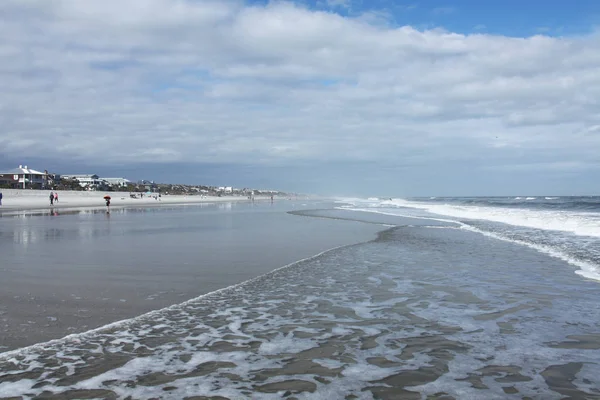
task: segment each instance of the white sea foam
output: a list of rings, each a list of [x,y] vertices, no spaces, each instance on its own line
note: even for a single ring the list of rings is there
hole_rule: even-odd
[[[36,383],[34,380],[24,379],[14,382],[6,382],[0,383],[0,397],[12,397],[16,393],[25,393],[32,385]]]
[[[332,334],[338,336],[343,336],[352,334],[354,331],[350,329],[346,328],[338,327],[334,327],[332,330]]]
[[[598,368],[596,365],[595,367],[589,364],[583,364],[583,365],[580,371],[573,382],[575,385],[585,391],[591,392],[598,391]]]
[[[489,232],[456,220],[445,218],[418,216],[404,211],[410,208],[421,209],[434,214],[452,216],[458,218],[486,220],[541,229],[549,229],[542,226],[561,227],[559,222],[546,222],[541,211],[522,210],[525,215],[518,215],[521,210],[501,209],[497,210],[491,207],[470,207],[443,205],[432,205],[395,199],[377,204],[372,204],[373,208],[361,208],[357,207],[349,208],[337,207],[344,210],[376,213],[386,215],[413,218],[458,224],[460,229],[467,230],[500,240],[530,247],[540,252],[562,260],[579,268],[575,273],[589,279],[600,281],[600,265],[577,259],[565,252],[547,245],[543,245],[507,237],[499,233]],[[580,223],[589,225],[586,231],[592,234],[586,236],[600,237],[600,221],[596,215],[590,221],[582,217],[581,221],[587,221]],[[577,222],[577,217],[572,215],[564,217]],[[527,217],[527,213],[535,215],[530,221]],[[579,231],[582,236],[584,230],[579,224]],[[383,210],[377,207],[381,205],[388,206]],[[576,226],[576,222],[572,222],[571,226]],[[445,229],[450,229],[453,227],[441,227]],[[479,211],[483,208],[489,211]],[[362,206],[366,205],[363,200]],[[556,230],[566,230],[564,229],[552,229]]]
[[[360,398],[367,399],[387,397],[370,393],[373,387],[392,390],[402,383],[374,382],[411,371],[432,382],[405,388],[420,393],[423,398],[443,392],[458,398],[506,398],[502,387],[514,386],[522,397],[551,398],[555,395],[540,374],[547,367],[558,363],[579,362],[588,364],[572,383],[592,394],[597,383],[599,351],[549,347],[546,341],[560,342],[576,327],[581,331],[595,332],[598,328],[597,310],[586,306],[596,301],[594,295],[571,297],[572,287],[554,287],[552,282],[540,282],[549,293],[541,300],[518,291],[508,294],[490,274],[472,274],[466,277],[434,262],[427,268],[398,268],[406,262],[422,263],[428,257],[418,252],[403,253],[399,246],[387,246],[374,242],[345,248],[310,263],[287,269],[214,296],[208,301],[194,301],[115,330],[88,337],[85,341],[59,342],[38,352],[34,347],[21,354],[26,360],[13,358],[27,372],[44,369],[47,376],[14,384],[0,384],[0,393],[15,389],[10,395],[28,393],[35,397],[47,390],[58,394],[68,390],[103,389],[113,391],[118,398],[184,398],[188,396],[220,396],[231,398],[280,399],[286,390],[259,391],[260,386],[302,381],[316,389],[293,394],[298,399]],[[107,353],[131,358],[126,362],[66,385],[59,379],[64,367],[80,367],[88,348],[98,345]],[[490,366],[509,366],[519,365],[527,379],[508,383],[498,381],[502,372],[484,377],[480,369]],[[326,383],[313,372],[297,365],[298,360],[312,362],[331,370]],[[473,375],[478,376],[488,389],[476,389],[467,381],[456,381]],[[149,353],[139,358],[128,349],[132,343],[141,343]],[[515,328],[511,335],[498,335],[499,323],[510,322]],[[361,320],[349,320],[346,315],[357,309],[371,310]],[[481,254],[488,254],[496,246],[482,240]],[[155,337],[166,340],[160,344],[143,344],[145,339]],[[576,303],[568,320],[562,320],[566,307]],[[473,302],[459,299],[461,294],[477,297]],[[516,280],[508,283],[519,289],[527,288]],[[203,366],[207,369],[201,374],[189,375]],[[453,257],[462,257],[462,250],[457,250]],[[213,368],[205,363],[222,364]],[[317,310],[324,305],[328,313]]]
[[[304,340],[295,338],[291,335],[278,334],[277,337],[270,339],[269,342],[263,342],[260,346],[259,353],[265,355],[275,355],[285,353],[294,353],[310,349],[318,345],[312,340]]]
[[[468,225],[464,225],[463,228],[475,232],[497,239],[522,245],[532,248],[540,252],[562,260],[572,265],[579,267],[581,269],[575,272],[575,273],[589,279],[600,281],[600,266],[597,265],[590,262],[583,261],[576,259],[565,253],[550,246],[542,245],[509,238],[505,237],[500,234],[485,231]]]
[[[165,313],[176,310],[180,310],[188,305],[220,293],[239,289],[255,281],[261,280],[265,275],[258,277],[205,294],[178,304],[173,305],[162,309],[152,311],[133,318],[118,321],[90,330],[83,332],[71,334],[59,339],[55,339],[6,352],[0,353],[0,362],[18,356],[27,355],[34,351],[46,349],[67,342],[81,343],[86,337],[95,335],[112,329],[125,328],[133,324],[141,322],[145,320],[154,320],[159,319]],[[321,256],[329,252],[346,247],[348,245],[342,245],[321,252],[317,254],[291,263],[267,273],[266,275],[273,275],[299,264],[310,260],[317,259]]]
[[[583,236],[600,237],[600,215],[596,213],[554,210],[534,210],[522,208],[512,208],[439,204],[432,204],[395,199],[370,205],[374,207],[404,207],[420,209],[431,213],[464,219],[485,220],[513,225],[545,230],[551,230],[567,232]]]
[[[313,361],[327,368],[334,369],[340,368],[345,366],[347,364],[341,362],[337,360],[329,359],[314,359]]]
[[[390,370],[385,368],[380,368],[370,364],[357,364],[347,368],[341,373],[346,377],[352,380],[361,381],[369,381],[382,379],[390,375]]]
[[[467,277],[444,263],[433,262],[425,269],[419,264],[429,261],[428,255],[380,242],[373,242],[344,248],[294,268],[287,268],[213,294],[209,301],[201,301],[207,296],[117,325],[114,329],[87,336],[82,335],[13,354],[14,365],[24,365],[27,372],[44,369],[46,376],[13,384],[0,383],[0,393],[40,395],[45,390],[61,393],[67,390],[95,389],[100,388],[112,391],[120,398],[184,398],[188,396],[220,396],[231,398],[279,399],[285,392],[260,393],[256,387],[300,379],[315,387],[317,391],[294,394],[297,399],[377,398],[369,391],[374,385],[384,389],[389,383],[372,382],[414,370],[432,382],[404,389],[417,391],[423,398],[445,392],[457,399],[508,398],[503,388],[509,386],[517,388],[519,397],[552,398],[560,396],[550,390],[540,372],[551,365],[581,361],[585,366],[572,383],[591,395],[598,383],[600,350],[549,347],[548,342],[561,342],[571,333],[591,333],[599,331],[594,292],[583,298],[575,289],[581,286],[556,287],[552,276],[534,282],[535,291],[523,293],[519,274],[513,273],[506,284],[515,292],[505,291],[499,275],[482,274],[475,264]],[[81,381],[64,386],[58,376],[66,365],[68,374],[86,363],[79,357],[87,352],[134,356],[130,349],[132,344],[146,347],[148,354]],[[325,384],[309,371],[288,368],[295,358],[316,357],[309,360],[325,368],[336,369]],[[527,379],[508,383],[499,381],[503,373],[484,376],[480,369],[490,366],[510,366],[519,365]],[[204,375],[188,377],[188,373],[209,362],[226,364]],[[495,242],[481,239],[482,249],[472,249],[480,257],[500,246]],[[456,381],[475,374],[488,389],[476,389],[467,381]],[[174,380],[163,383],[146,385],[142,380],[155,374]],[[450,244],[444,250],[444,256],[454,253],[454,261],[463,259],[463,251]],[[500,323],[510,323],[515,327],[512,334],[499,334]],[[165,344],[143,344],[147,338],[167,339]],[[475,297],[475,301],[459,299],[461,294]],[[458,223],[449,219],[429,217],[433,220]],[[477,229],[462,223],[463,229]],[[353,311],[361,316],[349,318]],[[404,212],[399,209],[384,212]]]

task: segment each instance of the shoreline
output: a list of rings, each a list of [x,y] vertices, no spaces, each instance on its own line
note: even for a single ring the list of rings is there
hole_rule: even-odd
[[[210,203],[209,199],[203,199],[208,206],[206,211],[181,206],[182,214],[176,206],[192,203],[146,204],[145,209],[164,207],[147,219],[146,213],[131,213],[125,218],[69,218],[65,219],[39,218],[34,221],[21,221],[19,215],[6,217],[0,234],[9,238],[4,256],[7,266],[0,291],[0,354],[37,344],[104,327],[113,323],[138,317],[144,314],[177,305],[206,294],[237,285],[336,248],[373,240],[385,227],[354,221],[332,221],[321,218],[296,218],[286,213],[295,207],[290,200],[273,207],[265,199],[255,204],[238,202],[240,208],[233,214],[219,206],[233,203],[224,198],[220,203]],[[305,239],[289,247],[290,240],[299,235]],[[313,236],[314,229],[322,234]]]
[[[59,191],[58,202],[51,205],[48,198],[50,191],[44,190],[24,190],[10,189],[0,191],[4,194],[0,208],[0,217],[12,215],[25,211],[35,214],[42,214],[55,211],[75,211],[83,209],[96,210],[107,210],[103,197],[107,195],[111,196],[110,209],[116,209],[146,207],[154,207],[210,203],[252,201],[244,196],[225,196],[221,197],[215,196],[185,195],[162,195],[157,199],[152,197],[136,198],[131,198],[129,192],[97,192]],[[271,200],[269,196],[256,196],[255,201]]]
[[[6,359],[21,355],[25,352],[32,351],[45,350],[50,346],[63,344],[70,341],[74,341],[107,333],[116,328],[126,328],[133,324],[142,322],[146,319],[159,316],[166,313],[183,309],[188,305],[197,303],[223,293],[240,289],[300,264],[314,260],[333,251],[353,246],[375,240],[380,236],[382,232],[393,229],[382,227],[384,229],[376,233],[376,238],[362,242],[345,244],[333,247],[291,262],[265,273],[231,285],[220,288],[214,290],[183,301],[179,303],[172,304],[161,308],[148,311],[139,315],[119,320],[94,328],[85,331],[73,333],[57,338],[6,351],[0,350],[0,361],[6,361]]]
[[[572,397],[587,398],[598,374],[596,338],[597,324],[590,324],[590,305],[594,305],[596,287],[573,278],[564,264],[528,249],[520,250],[511,243],[496,243],[473,232],[451,229],[431,229],[427,221],[409,227],[405,224],[379,232],[375,240],[333,247],[278,267],[269,272],[176,304],[92,329],[0,354],[0,372],[12,378],[0,383],[0,394],[31,396],[67,396],[115,398],[128,396],[181,398],[269,396],[285,390],[310,397],[315,393],[334,393],[339,397],[354,397],[371,392],[382,399],[399,394],[413,397],[446,393],[452,396],[506,393],[532,397],[546,397],[563,392],[565,378],[573,381]],[[406,343],[408,350],[391,362],[386,357],[398,353],[398,342]],[[564,311],[574,309],[565,326]],[[467,383],[453,379],[457,376],[468,376]],[[500,370],[507,378],[495,383]],[[509,345],[498,354],[497,343]],[[219,385],[207,385],[207,378]],[[532,267],[523,269],[521,262]]]

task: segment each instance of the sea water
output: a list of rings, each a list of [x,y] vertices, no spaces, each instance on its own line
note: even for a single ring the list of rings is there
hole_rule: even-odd
[[[577,273],[589,279],[600,280],[600,196],[555,197],[549,196],[518,196],[512,197],[440,198],[392,199],[372,200],[349,199],[341,207],[351,210],[361,210],[385,214],[415,216],[426,218],[448,220],[459,223],[462,228],[474,231],[500,239],[522,244],[562,259],[578,267]]]
[[[429,202],[393,204],[376,200],[344,202],[335,209],[318,209],[293,212],[297,218],[346,219],[382,226],[376,240],[333,249],[239,284],[176,305],[100,329],[0,355],[0,396],[59,398],[188,398],[325,399],[396,399],[593,398],[600,397],[600,331],[599,282],[576,273],[582,269],[569,260],[546,251],[562,235],[574,244],[576,233],[563,230],[547,231],[554,241],[536,242],[543,228],[436,213],[424,208]],[[509,235],[525,228],[524,240]],[[588,248],[595,246],[593,236],[585,236]],[[593,266],[594,255],[580,254]],[[468,207],[443,203],[444,207]],[[564,249],[552,249],[564,256]]]
[[[360,242],[373,238],[380,228],[353,222],[340,223],[331,220],[290,216],[286,211],[306,207],[321,207],[318,202],[280,200],[272,203],[242,201],[171,206],[114,209],[109,215],[94,209],[34,211],[27,211],[0,216],[0,352],[6,351],[84,331],[184,301],[197,296],[259,276],[283,265],[339,245]]]

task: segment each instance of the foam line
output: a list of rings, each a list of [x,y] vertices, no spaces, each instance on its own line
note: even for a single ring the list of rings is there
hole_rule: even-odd
[[[252,278],[243,282],[213,291],[191,299],[181,303],[176,304],[160,309],[151,311],[132,318],[116,321],[88,331],[71,334],[63,337],[13,350],[6,352],[0,353],[0,360],[5,360],[33,350],[42,350],[46,347],[72,340],[77,340],[100,333],[115,328],[122,328],[127,327],[134,323],[160,316],[165,312],[176,310],[203,299],[225,292],[237,290],[247,285],[265,278],[302,263],[313,260],[333,251],[348,247],[354,246],[354,244],[348,244],[334,247],[323,251],[312,256],[301,259],[285,265],[260,276]]]
[[[600,281],[600,268],[591,263],[575,259],[564,253],[556,250],[548,246],[541,245],[504,237],[499,234],[482,230],[459,221],[440,218],[416,216],[412,216],[370,209],[356,208],[351,209],[342,207],[337,207],[337,209],[349,211],[368,212],[393,216],[414,218],[444,222],[448,222],[458,224],[462,229],[481,234],[485,236],[504,241],[526,246],[542,253],[564,261],[579,268],[575,273],[586,278],[591,279],[596,281]],[[452,227],[438,227],[447,229]]]
[[[485,220],[517,226],[527,227],[537,229],[568,232],[580,236],[600,237],[600,216],[596,213],[560,210],[533,210],[525,208],[515,208],[455,205],[445,204],[428,204],[397,199],[377,203],[381,207],[404,207],[424,210],[428,212],[458,218]]]

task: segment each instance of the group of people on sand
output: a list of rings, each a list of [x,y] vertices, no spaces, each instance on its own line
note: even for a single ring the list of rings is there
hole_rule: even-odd
[[[50,200],[50,205],[53,205],[55,202],[58,203],[58,193],[56,193],[50,192],[49,198]]]
[[[51,191],[49,195],[50,205],[54,205],[54,203],[58,203],[59,199],[58,194],[57,192],[53,192]],[[107,209],[110,205],[110,196],[105,196],[104,199],[106,203]],[[2,206],[2,200],[3,196],[2,192],[0,192],[0,206]]]

